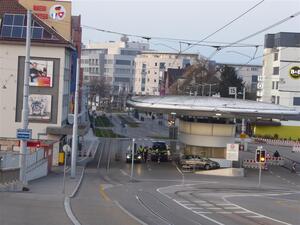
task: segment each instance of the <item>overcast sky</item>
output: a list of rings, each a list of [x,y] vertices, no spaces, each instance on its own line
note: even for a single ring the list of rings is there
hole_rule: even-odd
[[[144,36],[177,38],[181,39],[200,40],[232,20],[262,0],[217,0],[139,0],[73,0],[73,15],[81,14],[82,18],[82,24],[92,26],[97,28],[131,34],[136,34]],[[262,4],[223,30],[212,36],[207,41],[227,42],[231,43],[245,37],[269,26],[295,13],[300,11],[300,0],[265,0]],[[244,63],[250,59],[231,51],[235,51],[252,57],[255,51],[255,47],[248,48],[228,48],[221,51],[212,58],[218,62]],[[290,32],[300,32],[300,15],[286,22],[252,38],[243,42],[244,43],[256,45],[263,45],[265,33]],[[83,28],[83,42],[105,42],[111,40],[119,40],[121,36],[90,30]],[[179,50],[179,42],[158,40],[152,39],[150,45],[152,49],[167,51],[176,51],[169,48],[171,47]],[[197,46],[188,50],[188,52],[195,53],[199,53],[205,56],[210,56],[214,49],[211,47],[203,47]],[[253,64],[262,64],[262,58],[250,62]],[[130,40],[145,42],[145,40],[130,37]],[[262,46],[258,50],[256,56],[262,55]],[[186,44],[182,44],[182,49],[188,48]],[[164,45],[171,46],[166,48]]]

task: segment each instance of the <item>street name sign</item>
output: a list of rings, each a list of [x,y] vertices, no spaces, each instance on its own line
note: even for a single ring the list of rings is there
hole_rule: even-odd
[[[30,140],[32,137],[32,129],[17,129],[17,139],[24,140]]]
[[[235,95],[237,92],[237,88],[235,87],[229,87],[229,95]]]

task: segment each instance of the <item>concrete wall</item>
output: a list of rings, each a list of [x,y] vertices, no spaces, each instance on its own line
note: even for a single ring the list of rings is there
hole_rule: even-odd
[[[235,125],[231,124],[220,124],[204,123],[188,122],[180,120],[179,125],[179,140],[184,143],[188,145],[200,146],[213,147],[226,147],[227,143],[234,143],[235,131]]]

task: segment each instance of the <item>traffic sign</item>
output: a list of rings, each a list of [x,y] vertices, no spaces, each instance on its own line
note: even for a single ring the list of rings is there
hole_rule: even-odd
[[[24,140],[28,140],[32,138],[32,129],[17,129],[17,139]]]
[[[235,87],[229,87],[229,95],[233,95],[237,94],[237,88]]]
[[[226,159],[229,160],[234,161],[238,161],[239,159],[239,144],[227,144],[226,155]]]

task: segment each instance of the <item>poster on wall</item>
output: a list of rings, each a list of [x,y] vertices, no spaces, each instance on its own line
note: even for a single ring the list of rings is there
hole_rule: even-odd
[[[53,61],[47,60],[37,60],[31,59],[30,62],[30,72],[29,76],[30,76],[29,84],[30,86],[43,87],[52,87],[53,73]]]
[[[51,95],[43,95],[31,94],[33,95],[29,95],[29,119],[44,120],[49,120],[51,117]]]

